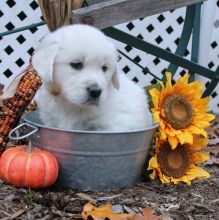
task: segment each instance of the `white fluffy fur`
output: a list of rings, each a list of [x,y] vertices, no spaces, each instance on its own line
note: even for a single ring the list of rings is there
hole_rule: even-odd
[[[139,87],[118,70],[117,63],[118,55],[115,48],[105,35],[100,31],[95,28],[84,25],[73,25],[61,28],[45,37],[41,42],[33,57],[33,66],[37,71],[43,80],[43,85],[40,90],[37,99],[38,104],[41,111],[40,117],[45,124],[49,126],[67,129],[97,130],[124,131],[145,128],[153,123],[148,108],[147,98],[143,89]],[[91,103],[88,102],[88,96],[87,87],[94,84],[103,90],[97,102]],[[70,62],[83,62],[83,67],[80,71],[71,67]],[[103,73],[102,66],[107,65],[108,70]]]

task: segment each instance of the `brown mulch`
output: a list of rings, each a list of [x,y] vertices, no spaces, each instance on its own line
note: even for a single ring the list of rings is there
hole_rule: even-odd
[[[162,215],[163,219],[189,220],[193,219],[202,220],[212,219],[216,220],[219,219],[219,167],[211,166],[206,169],[212,174],[211,179],[205,180],[194,181],[194,185],[190,186],[184,184],[174,185],[164,185],[157,181],[144,183],[140,183],[128,189],[122,189],[102,191],[86,191],[84,193],[101,202],[106,201],[113,205],[121,205],[135,210],[144,207],[151,207],[157,215]],[[39,219],[81,219],[80,214],[84,206],[87,201],[76,195],[80,192],[74,190],[54,187],[46,190],[32,191],[25,189],[17,189],[12,186],[0,182],[0,218],[7,219],[18,219],[22,220]],[[13,215],[18,217],[11,218]]]
[[[125,189],[119,189],[100,191],[89,191],[83,192],[54,186],[45,190],[38,190],[18,189],[10,185],[8,185],[0,181],[0,219],[7,219],[30,220],[34,219],[43,220],[73,219],[77,220],[81,219],[81,213],[84,206],[87,202],[83,195],[78,195],[79,192],[91,197],[99,203],[108,202],[116,208],[128,210],[132,209],[136,211],[144,207],[151,207],[156,215],[160,216],[165,220],[197,220],[219,220],[219,164],[216,162],[219,157],[219,117],[208,130],[210,143],[208,148],[211,153],[211,161],[204,165],[204,168],[211,173],[210,179],[204,180],[195,180],[191,186],[185,184],[171,185],[163,185],[158,180],[139,183],[132,187]]]

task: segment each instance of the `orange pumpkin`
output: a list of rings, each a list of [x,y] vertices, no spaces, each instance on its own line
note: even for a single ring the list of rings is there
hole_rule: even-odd
[[[2,155],[0,161],[0,177],[6,182],[12,184],[17,187],[29,187],[33,189],[44,188],[52,185],[56,181],[58,174],[58,165],[57,161],[53,155],[48,152],[42,150],[38,148],[24,145],[21,146],[13,147],[6,150]]]

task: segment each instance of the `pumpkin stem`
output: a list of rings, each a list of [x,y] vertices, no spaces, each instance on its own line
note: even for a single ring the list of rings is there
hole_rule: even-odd
[[[32,151],[33,144],[32,146],[32,141],[30,139],[28,142],[28,146],[26,152],[31,153],[32,153],[33,149]]]

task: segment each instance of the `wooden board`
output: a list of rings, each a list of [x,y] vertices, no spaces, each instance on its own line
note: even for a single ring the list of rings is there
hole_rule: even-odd
[[[110,1],[108,0],[87,0],[88,4],[90,5],[97,4],[103,2]]]
[[[108,27],[112,26],[142,17],[146,17],[155,14],[193,4],[204,1],[205,0],[111,0],[98,2],[98,0],[93,0],[93,3],[98,3],[98,4],[91,5],[87,7],[76,10],[73,11],[71,17],[72,23],[87,23],[92,24],[98,28],[102,29]]]

